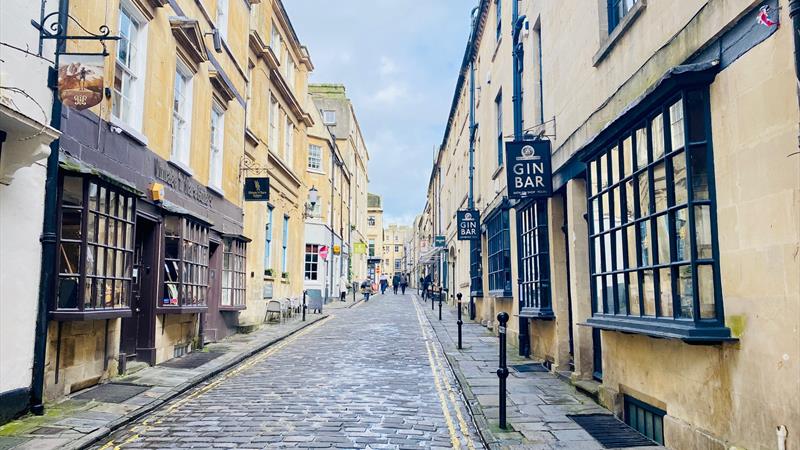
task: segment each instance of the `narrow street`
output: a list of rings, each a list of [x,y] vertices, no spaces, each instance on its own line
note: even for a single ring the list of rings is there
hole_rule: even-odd
[[[329,448],[483,448],[446,361],[427,321],[411,295],[397,296],[388,293],[349,309],[339,309],[328,318],[269,348],[241,365],[197,388],[133,426],[120,430],[95,448]]]

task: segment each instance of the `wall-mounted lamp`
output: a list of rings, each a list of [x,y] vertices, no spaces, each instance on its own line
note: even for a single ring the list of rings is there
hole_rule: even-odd
[[[318,191],[315,186],[311,186],[313,187],[309,190],[308,196],[308,200],[305,205],[304,218],[309,218],[313,217],[313,214],[319,199]]]

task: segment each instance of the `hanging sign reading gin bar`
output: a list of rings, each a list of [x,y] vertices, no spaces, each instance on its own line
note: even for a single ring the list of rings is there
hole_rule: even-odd
[[[474,210],[459,210],[457,213],[457,225],[458,227],[457,240],[480,240],[480,216],[478,211]]]
[[[516,141],[506,143],[506,151],[508,198],[513,199],[539,198],[552,196],[552,181],[550,141],[542,140]]]

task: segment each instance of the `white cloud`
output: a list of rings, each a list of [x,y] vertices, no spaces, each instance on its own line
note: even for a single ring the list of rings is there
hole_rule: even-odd
[[[394,61],[390,58],[386,56],[381,56],[379,64],[379,73],[383,76],[388,76],[394,74],[397,70],[397,66]]]
[[[384,105],[392,105],[396,103],[401,99],[407,95],[407,89],[403,86],[395,83],[391,83],[385,86],[384,86],[375,93],[372,99],[374,103],[378,103]]]

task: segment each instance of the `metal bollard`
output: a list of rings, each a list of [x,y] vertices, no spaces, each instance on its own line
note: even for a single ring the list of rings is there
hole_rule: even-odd
[[[302,306],[302,321],[306,321],[306,292],[304,289],[303,293]]]
[[[442,310],[443,294],[440,293],[439,297],[438,306],[438,318],[440,322],[442,319]]]
[[[463,325],[462,316],[462,302],[461,304],[462,294],[458,292],[457,297],[457,304],[458,312],[457,310],[458,342],[458,350],[462,349],[462,323]]]
[[[435,303],[434,299],[432,291],[431,293],[430,291],[429,295],[431,302],[431,310],[434,311],[434,306]]]
[[[506,326],[510,316],[506,312],[502,312],[497,315],[497,319],[499,323],[498,329],[499,335],[499,366],[497,370],[497,374],[499,378],[499,427],[504,430],[507,429],[506,420],[506,380],[509,374],[506,358]]]

